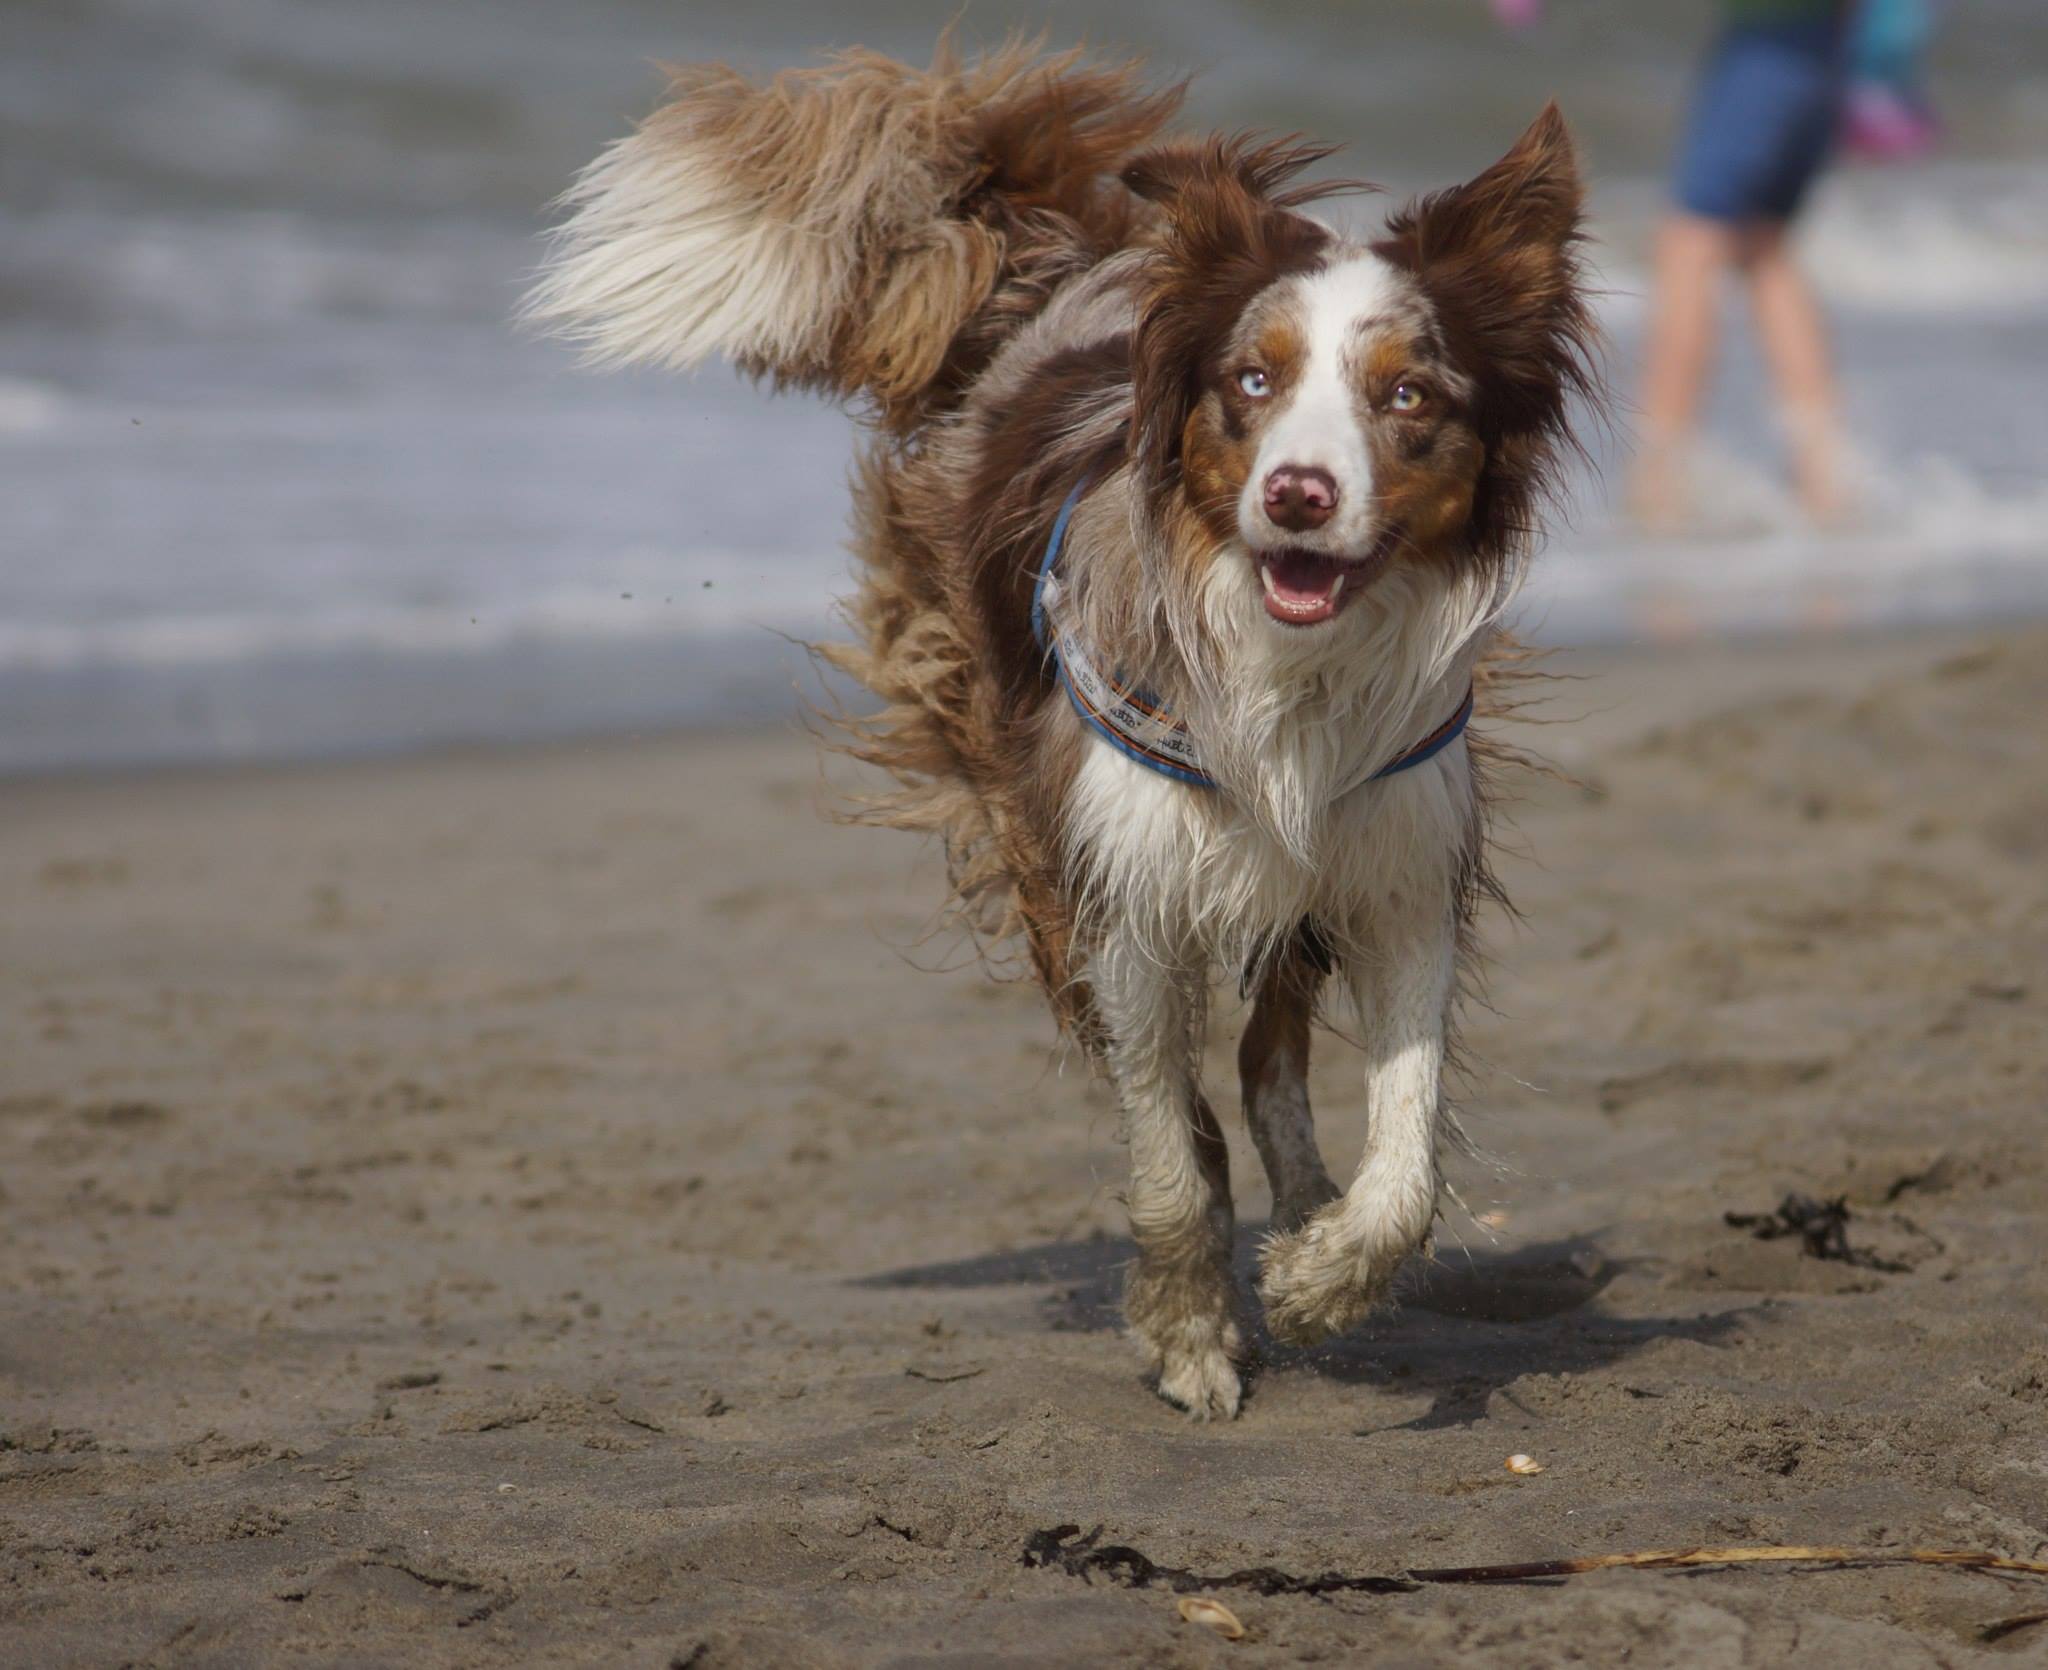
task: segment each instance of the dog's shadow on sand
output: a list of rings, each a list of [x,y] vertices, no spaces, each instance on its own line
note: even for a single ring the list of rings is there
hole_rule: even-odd
[[[1523,1374],[1582,1372],[1620,1362],[1655,1341],[1671,1337],[1713,1344],[1737,1327],[1743,1311],[1643,1318],[1616,1314],[1595,1302],[1616,1279],[1646,1261],[1610,1259],[1590,1236],[1506,1249],[1453,1249],[1403,1277],[1398,1307],[1339,1340],[1303,1351],[1260,1337],[1260,1355],[1273,1368],[1302,1368],[1340,1382],[1432,1393],[1431,1409],[1401,1426],[1409,1430],[1464,1426],[1483,1417],[1493,1393]],[[861,1279],[854,1285],[884,1289],[963,1289],[1020,1286],[1050,1287],[1044,1304],[1047,1326],[1054,1330],[1109,1330],[1120,1325],[1119,1294],[1135,1249],[1129,1240],[1104,1236],[891,1271]],[[1241,1282],[1252,1281],[1263,1228],[1246,1226],[1239,1230],[1235,1257]]]

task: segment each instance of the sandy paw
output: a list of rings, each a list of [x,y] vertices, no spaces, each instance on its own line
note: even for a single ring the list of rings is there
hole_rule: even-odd
[[[1240,1410],[1243,1392],[1242,1373],[1232,1353],[1219,1343],[1170,1350],[1162,1356],[1157,1391],[1163,1399],[1199,1421],[1235,1419]]]
[[[1340,1207],[1319,1212],[1302,1230],[1270,1236],[1261,1255],[1260,1295],[1265,1305],[1267,1325],[1275,1338],[1296,1345],[1313,1344],[1354,1327],[1387,1302],[1395,1273],[1423,1238],[1395,1237],[1373,1243],[1346,1234]]]
[[[1190,1267],[1140,1263],[1135,1270],[1125,1304],[1133,1335],[1157,1374],[1158,1395],[1198,1420],[1235,1418],[1242,1402],[1241,1364],[1245,1353],[1245,1339],[1227,1266],[1218,1260]]]

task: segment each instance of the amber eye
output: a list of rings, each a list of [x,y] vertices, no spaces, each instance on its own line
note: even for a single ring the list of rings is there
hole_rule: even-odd
[[[1427,403],[1427,392],[1421,385],[1413,383],[1402,383],[1396,387],[1389,402],[1389,410],[1401,414],[1413,414],[1422,410]]]
[[[1237,379],[1238,385],[1244,394],[1254,399],[1266,399],[1271,393],[1270,381],[1266,372],[1257,368],[1247,368],[1240,372]]]

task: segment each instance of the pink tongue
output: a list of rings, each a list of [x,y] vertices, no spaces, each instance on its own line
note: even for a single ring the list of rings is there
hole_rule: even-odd
[[[1267,566],[1277,592],[1286,600],[1304,602],[1327,598],[1341,571],[1337,563],[1306,552],[1284,551],[1268,560]]]

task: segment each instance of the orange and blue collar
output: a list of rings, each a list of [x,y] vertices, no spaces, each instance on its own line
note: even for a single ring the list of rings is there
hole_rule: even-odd
[[[1145,767],[1195,787],[1214,788],[1216,781],[1204,768],[1192,732],[1153,693],[1097,666],[1075,633],[1050,630],[1051,612],[1060,592],[1058,568],[1071,516],[1090,483],[1085,477],[1069,492],[1058,513],[1035,581],[1030,620],[1036,642],[1052,659],[1059,680],[1079,716],[1111,745]],[[1369,781],[1380,780],[1419,765],[1450,745],[1467,727],[1474,708],[1474,693],[1470,685],[1459,708],[1429,735],[1370,776]]]

